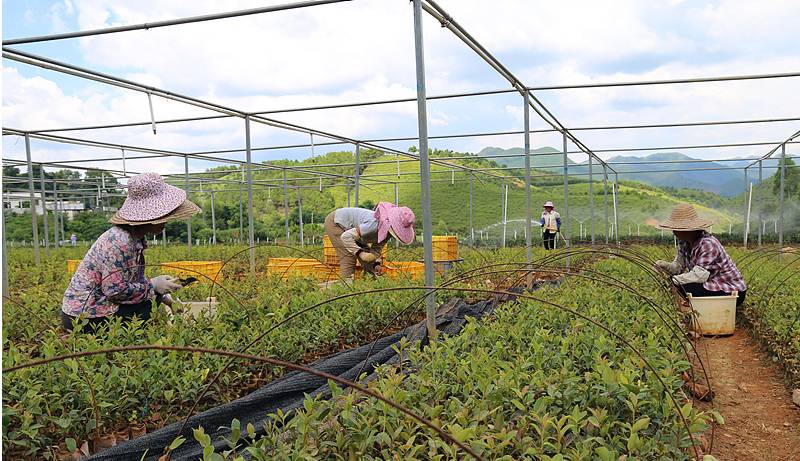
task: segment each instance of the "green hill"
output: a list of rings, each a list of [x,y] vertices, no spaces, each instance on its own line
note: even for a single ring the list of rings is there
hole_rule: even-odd
[[[670,190],[625,180],[620,186],[618,211],[621,234],[627,234],[629,226],[635,235],[638,225],[640,234],[656,235],[661,232],[652,225],[667,216],[675,203],[689,201],[695,204],[701,214],[715,221],[716,229],[728,229],[729,218],[735,226],[742,221],[741,214],[732,202],[711,193],[683,190]],[[386,162],[364,167],[359,196],[360,206],[372,206],[381,201],[394,202],[394,181],[398,181],[399,203],[412,208],[421,224],[422,214],[420,193],[419,166],[417,162],[400,162],[400,172],[407,174],[398,178],[395,156],[362,150],[362,158]],[[434,233],[466,236],[469,231],[469,173],[432,163],[431,207]],[[254,175],[255,180],[276,185],[269,191],[256,191],[254,195],[257,234],[275,237],[284,236],[282,181],[282,171],[261,170]],[[473,226],[476,231],[483,230],[494,236],[502,230],[502,181],[477,173],[473,181]],[[342,180],[325,179],[323,191],[312,189],[301,189],[304,224],[320,223],[326,214],[336,207],[348,206],[348,188]],[[537,222],[543,201],[554,200],[558,211],[564,214],[563,176],[537,169],[532,187],[533,215]],[[510,239],[515,229],[521,237],[525,224],[525,197],[521,171],[507,172],[509,185],[507,229]],[[569,188],[569,206],[570,224],[577,234],[580,220],[589,227],[589,185],[587,180],[571,178]],[[218,220],[221,214],[230,217],[229,226],[238,228],[238,193],[217,193],[216,207]],[[271,162],[274,166],[286,165],[295,166],[354,161],[352,152],[339,152],[303,161],[287,161]],[[594,181],[595,226],[598,234],[604,230],[604,201],[602,181]],[[291,233],[296,236],[298,219],[297,204],[298,190],[291,190],[289,196]],[[351,173],[350,167],[334,167],[323,171],[346,175]],[[495,163],[477,159],[468,161],[472,166],[491,166]],[[613,223],[612,193],[608,189],[609,219]],[[211,207],[207,197],[196,197],[203,208]],[[310,176],[289,172],[288,177]],[[351,205],[356,207],[354,195],[351,190]],[[309,234],[322,229],[306,229]],[[221,213],[220,207],[230,211]],[[205,212],[206,222],[211,217]],[[381,184],[370,179],[386,182]]]

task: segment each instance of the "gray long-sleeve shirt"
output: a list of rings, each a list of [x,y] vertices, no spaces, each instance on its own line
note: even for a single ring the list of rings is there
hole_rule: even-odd
[[[337,209],[334,216],[334,223],[339,225],[346,231],[358,227],[362,241],[369,243],[377,243],[378,231],[378,222],[374,215],[374,211],[362,208],[349,207]]]

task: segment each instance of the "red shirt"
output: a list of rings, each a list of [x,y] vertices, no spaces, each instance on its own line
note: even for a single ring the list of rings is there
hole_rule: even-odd
[[[678,246],[679,256],[684,267],[690,271],[697,265],[710,272],[708,280],[703,284],[704,288],[710,291],[718,291],[729,293],[735,291],[742,292],[746,290],[747,286],[741,274],[720,242],[713,236],[704,231],[702,236],[692,244],[680,241]]]

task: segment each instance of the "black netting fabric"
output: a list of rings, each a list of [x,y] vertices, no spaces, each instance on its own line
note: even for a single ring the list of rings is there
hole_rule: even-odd
[[[213,408],[191,417],[183,434],[187,441],[172,454],[171,460],[196,460],[203,457],[201,448],[192,435],[192,428],[202,427],[212,438],[216,447],[221,449],[226,446],[222,438],[227,436],[229,431],[223,426],[229,426],[233,419],[239,419],[243,428],[250,422],[257,428],[261,428],[268,415],[280,409],[285,413],[301,408],[305,395],[330,397],[330,389],[326,380],[304,372],[289,372],[282,377],[241,398],[224,405]],[[404,337],[412,342],[419,341],[423,346],[427,340],[424,321],[398,332],[357,348],[337,353],[312,363],[309,367],[353,381],[362,368],[368,375],[366,381],[374,379],[373,370],[380,365],[401,360],[392,346]],[[178,436],[180,421],[136,439],[126,442],[93,455],[89,460],[157,460],[167,446]],[[493,301],[483,301],[469,305],[456,297],[439,307],[436,319],[437,330],[453,336],[462,330],[468,316],[479,318],[491,312],[494,307]]]

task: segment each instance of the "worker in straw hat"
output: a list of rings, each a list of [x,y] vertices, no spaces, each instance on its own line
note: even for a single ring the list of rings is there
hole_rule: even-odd
[[[355,271],[357,258],[364,270],[375,275],[382,275],[381,250],[391,237],[406,245],[411,244],[415,239],[415,215],[409,207],[397,206],[388,202],[380,202],[374,210],[351,207],[337,209],[327,215],[324,225],[325,235],[327,235],[336,251],[340,268],[340,275],[344,278],[351,278]]]
[[[552,201],[546,201],[543,206],[543,211],[540,220],[540,224],[542,228],[543,241],[545,250],[550,250],[554,249],[557,234],[560,230],[561,223],[560,214],[556,211]]]
[[[678,241],[678,249],[676,257],[671,263],[662,260],[656,261],[656,266],[670,273],[672,281],[686,292],[696,297],[729,295],[734,291],[738,292],[737,307],[744,301],[747,287],[741,274],[719,241],[705,230],[711,225],[711,221],[699,217],[692,205],[681,203],[674,207],[669,218],[660,224],[660,228],[672,230]]]
[[[147,247],[145,235],[161,233],[167,221],[189,218],[201,210],[188,199],[185,191],[165,183],[161,176],[155,173],[144,173],[131,178],[128,183],[128,194],[122,206],[108,221],[114,225],[95,241],[77,268],[63,297],[61,314],[63,326],[71,331],[77,318],[86,318],[92,331],[115,315],[127,321],[135,316],[143,320],[149,319],[152,307],[152,301],[156,294],[164,295],[164,303],[171,303],[170,293],[181,287],[173,276],[162,275],[149,279],[144,276],[144,251]]]

